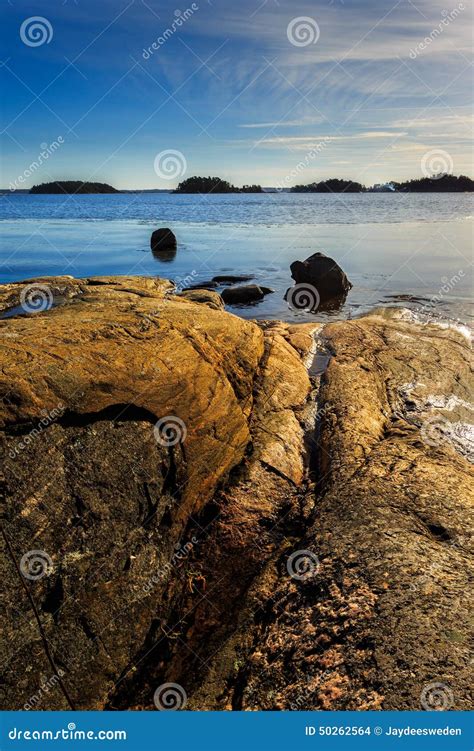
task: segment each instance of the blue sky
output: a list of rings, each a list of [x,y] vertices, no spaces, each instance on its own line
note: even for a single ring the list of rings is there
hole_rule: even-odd
[[[296,0],[184,0],[179,3],[132,0],[3,0],[1,32],[2,44],[0,75],[3,94],[1,140],[3,168],[0,186],[7,187],[25,173],[44,147],[59,138],[64,142],[22,182],[21,187],[53,179],[86,179],[108,182],[119,188],[173,188],[182,177],[198,174],[217,174],[238,185],[255,181],[265,185],[289,185],[334,177],[358,179],[365,184],[421,176],[426,165],[472,176],[472,75],[470,42],[472,25],[470,3],[440,0],[385,0],[300,2]],[[40,17],[40,37],[28,36],[33,17]]]

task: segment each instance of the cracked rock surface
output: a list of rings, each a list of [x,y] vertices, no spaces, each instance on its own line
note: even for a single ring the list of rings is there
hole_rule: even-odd
[[[359,320],[310,325],[246,321],[222,311],[218,300],[173,294],[173,286],[165,280],[133,277],[82,279],[62,277],[37,280],[51,290],[52,308],[33,315],[14,315],[26,283],[0,286],[0,308],[13,316],[1,319],[0,432],[3,462],[1,484],[1,702],[3,708],[154,709],[153,692],[167,681],[182,685],[190,709],[418,709],[430,683],[444,684],[448,708],[466,709],[470,706],[468,590],[471,582],[472,476],[470,351],[464,336],[452,329],[416,325],[379,311]],[[317,339],[318,348],[331,356],[321,377],[307,371]]]

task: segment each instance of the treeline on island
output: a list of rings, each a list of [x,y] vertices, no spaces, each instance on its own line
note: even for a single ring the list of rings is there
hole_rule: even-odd
[[[285,192],[302,193],[353,193],[376,192],[470,192],[474,191],[474,181],[466,176],[456,176],[448,174],[444,174],[401,182],[389,182],[368,187],[356,181],[335,178],[284,189]],[[184,194],[262,193],[268,190],[274,191],[279,189],[264,189],[259,185],[244,185],[241,189],[218,177],[209,177],[193,176],[181,182],[172,193]],[[118,193],[122,192],[107,184],[103,183],[75,181],[56,181],[33,186],[29,192],[33,194],[98,194]]]
[[[367,187],[356,181],[334,178],[305,185],[300,185],[290,188],[290,192],[299,193],[331,193],[396,192],[462,192],[474,190],[474,181],[466,176],[456,176],[448,174],[444,174],[401,182],[389,182],[371,187]],[[196,193],[200,194],[219,193],[260,193],[265,192],[260,185],[245,185],[241,188],[236,187],[227,181],[217,177],[205,177],[193,176],[181,182],[173,193]]]
[[[350,193],[373,192],[465,192],[474,190],[474,181],[465,175],[457,176],[445,174],[399,182],[389,182],[368,188],[360,183],[348,180],[338,179],[331,179],[319,182],[315,182],[305,185],[298,185],[290,189],[291,192],[300,193],[340,193],[345,192]]]
[[[202,194],[215,193],[262,193],[264,189],[259,185],[245,185],[241,188],[234,186],[229,182],[218,177],[204,177],[194,176],[180,182],[174,193],[198,193]]]
[[[45,183],[33,186],[30,190],[30,194],[94,194],[101,193],[105,194],[112,193],[118,193],[119,191],[110,185],[103,183],[75,181],[57,181],[53,182]]]

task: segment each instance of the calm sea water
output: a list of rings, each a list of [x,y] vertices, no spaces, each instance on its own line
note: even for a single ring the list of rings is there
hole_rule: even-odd
[[[230,309],[247,318],[282,318],[286,320],[306,320],[353,316],[379,305],[402,305],[414,310],[435,311],[438,316],[472,322],[472,194],[374,194],[356,195],[278,194],[204,196],[161,194],[129,194],[68,196],[9,194],[0,196],[0,226],[3,234],[0,252],[0,282],[11,281],[39,276],[68,274],[76,276],[123,274],[154,275],[169,278],[184,286],[224,273],[254,274],[256,281],[276,291],[254,307]],[[290,262],[307,257],[316,251],[326,252],[342,266],[354,286],[340,311],[313,314],[289,309],[283,295],[291,283]],[[171,226],[180,243],[175,257],[159,261],[150,251],[149,240],[153,228]]]

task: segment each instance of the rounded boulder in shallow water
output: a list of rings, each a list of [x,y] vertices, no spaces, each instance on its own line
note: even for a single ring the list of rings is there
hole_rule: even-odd
[[[173,251],[177,249],[177,242],[176,237],[170,228],[159,228],[152,233],[150,243],[151,249],[154,253],[159,252]]]
[[[231,305],[238,304],[242,305],[251,304],[262,300],[265,295],[274,292],[270,288],[262,287],[255,285],[245,285],[230,288],[226,288],[222,291],[221,295],[224,302]]]
[[[352,286],[345,273],[335,261],[321,252],[316,252],[304,261],[297,260],[290,265],[291,275],[297,284],[309,284],[315,287],[319,294],[321,300],[328,300],[346,295]]]

